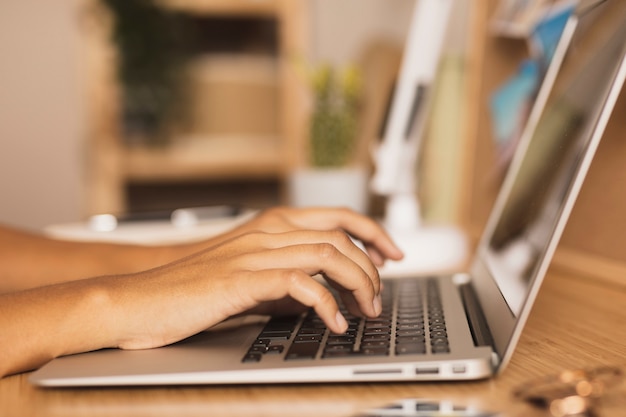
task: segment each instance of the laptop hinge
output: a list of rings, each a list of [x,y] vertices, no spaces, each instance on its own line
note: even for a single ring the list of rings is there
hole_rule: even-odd
[[[473,339],[476,346],[488,346],[493,347],[494,345],[492,336],[487,324],[485,317],[473,287],[470,282],[459,285],[459,289],[470,328]]]

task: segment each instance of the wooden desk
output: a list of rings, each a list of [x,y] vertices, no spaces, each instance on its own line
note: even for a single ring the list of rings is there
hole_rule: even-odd
[[[348,416],[369,406],[377,406],[403,398],[448,399],[459,405],[471,405],[480,409],[505,412],[505,416],[546,416],[546,414],[514,400],[510,390],[529,379],[557,372],[563,369],[604,365],[624,365],[626,358],[626,277],[623,284],[579,276],[551,269],[542,289],[516,352],[504,374],[494,379],[467,383],[371,383],[324,385],[192,387],[77,389],[39,389],[30,385],[25,374],[0,380],[0,416],[49,416],[231,416]],[[619,404],[611,407],[603,416],[623,415],[626,404],[626,389]]]

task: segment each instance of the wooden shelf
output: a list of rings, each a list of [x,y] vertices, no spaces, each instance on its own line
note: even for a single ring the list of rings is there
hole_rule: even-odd
[[[157,148],[131,147],[124,153],[122,165],[128,181],[139,182],[162,182],[188,180],[192,181],[210,178],[214,180],[223,179],[272,178],[281,177],[283,173],[281,165],[282,155],[279,139],[275,137],[205,137],[203,138],[183,138],[171,146],[161,149]]]

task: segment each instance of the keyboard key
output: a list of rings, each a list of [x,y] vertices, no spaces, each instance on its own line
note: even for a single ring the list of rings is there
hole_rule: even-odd
[[[387,350],[389,349],[385,347],[383,348],[365,348],[361,349],[360,353],[367,356],[378,356],[387,355],[389,350]]]
[[[326,332],[325,328],[317,328],[303,327],[298,331],[298,335],[322,335]]]
[[[267,349],[266,354],[281,354],[284,350],[284,346],[282,345],[272,345],[274,346],[269,346]]]
[[[343,358],[356,355],[354,351],[350,350],[351,351],[325,351],[322,357],[323,359],[334,358]]]
[[[380,322],[366,322],[364,326],[365,329],[390,329],[391,323],[388,321],[382,321]]]
[[[361,348],[387,348],[389,345],[389,341],[367,341],[369,342],[365,342],[361,343]]]
[[[354,344],[356,340],[357,339],[353,336],[345,336],[341,335],[343,336],[329,336],[327,340],[327,344],[329,345],[338,344]]]
[[[423,330],[424,328],[424,324],[422,323],[415,323],[411,324],[399,324],[397,327],[398,330]]]
[[[252,346],[249,350],[248,352],[251,353],[264,353],[268,351],[268,347],[265,345],[261,346]]]
[[[374,335],[364,335],[361,340],[362,342],[373,341],[389,341],[390,339],[390,334],[378,334]]]
[[[423,336],[425,333],[423,329],[411,329],[409,330],[399,330],[395,333],[397,337],[410,336]]]
[[[389,327],[384,327],[384,328],[364,329],[364,335],[371,335],[390,334],[391,332],[391,328]]]
[[[263,339],[278,340],[288,340],[291,336],[291,332],[287,331],[263,331],[259,336],[259,338]]]
[[[397,344],[411,344],[409,343],[421,344],[425,343],[425,336],[421,335],[423,336],[404,336],[396,337],[396,340],[395,338]]]
[[[445,330],[436,330],[430,332],[430,337],[433,338],[447,338],[447,334]]]
[[[420,344],[412,343],[398,343],[395,348],[396,355],[419,354],[426,354],[426,346],[424,343]]]
[[[420,313],[415,312],[413,313],[400,313],[398,314],[398,318],[402,320],[403,319],[423,319],[424,315],[420,311]]]
[[[351,352],[355,349],[353,344],[336,344],[334,345],[327,345],[324,351],[325,353],[330,352]]]
[[[445,322],[443,318],[429,318],[429,324],[432,325],[441,325],[445,324]]]
[[[295,343],[291,345],[287,353],[285,358],[286,360],[303,359],[311,359],[315,358],[320,347],[320,343],[316,342],[310,342],[306,343]]]
[[[270,344],[270,340],[268,339],[257,339],[253,342],[252,347],[266,347]]]
[[[437,354],[445,353],[449,353],[450,351],[448,345],[438,345],[432,347],[432,353]]]
[[[383,317],[379,316],[378,318],[374,318],[368,319],[367,318],[366,323],[390,323],[391,321],[391,317]]]
[[[320,335],[307,335],[301,336],[299,335],[294,338],[294,343],[305,343],[314,342],[318,343],[322,341],[322,336]]]
[[[262,356],[262,354],[258,353],[249,353],[245,355],[242,361],[246,363],[253,362],[258,362],[261,360]]]

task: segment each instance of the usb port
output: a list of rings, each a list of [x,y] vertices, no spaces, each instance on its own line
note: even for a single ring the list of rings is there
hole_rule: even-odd
[[[425,368],[416,368],[415,373],[419,375],[428,374],[438,374],[439,372],[439,368],[437,367],[427,367]]]

